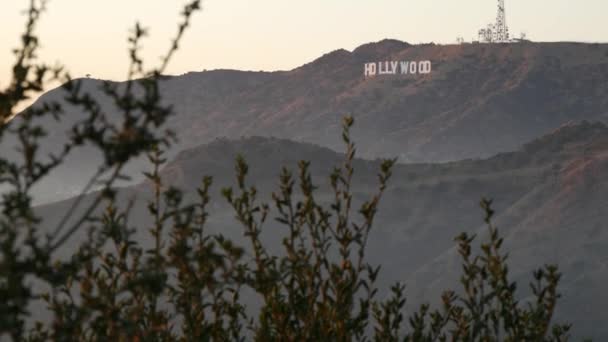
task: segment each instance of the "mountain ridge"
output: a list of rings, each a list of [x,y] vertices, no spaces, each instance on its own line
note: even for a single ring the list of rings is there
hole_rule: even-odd
[[[359,143],[361,155],[370,158],[396,156],[406,162],[440,162],[485,157],[517,149],[524,143],[553,130],[568,121],[608,121],[608,49],[608,44],[541,43],[436,45],[432,44],[413,45],[395,40],[384,40],[363,45],[350,51],[336,50],[292,70],[272,72],[217,70],[162,78],[160,86],[165,103],[173,105],[176,115],[169,120],[168,127],[175,131],[181,141],[167,152],[172,156],[184,149],[212,141],[217,137],[270,136],[314,143],[339,151],[342,147],[340,140],[341,120],[344,115],[353,115],[358,123],[353,130],[353,138]],[[371,78],[364,78],[364,64],[377,60],[432,60],[433,72],[427,75],[393,75]],[[44,152],[56,150],[65,143],[67,127],[81,118],[78,109],[67,106],[63,124],[43,119],[43,126],[52,132]],[[70,161],[82,170],[91,169],[99,163],[94,151],[86,150]],[[96,90],[101,82],[85,79],[86,88],[101,100],[102,107],[112,113],[111,102]],[[79,184],[78,176],[64,170],[67,177],[55,180],[57,184]],[[43,95],[40,100],[62,100],[61,88]],[[14,141],[0,145],[0,154],[10,155]],[[129,173],[138,180],[144,161],[140,161]]]

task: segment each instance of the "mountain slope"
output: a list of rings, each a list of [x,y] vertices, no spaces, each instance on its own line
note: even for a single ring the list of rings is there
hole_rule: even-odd
[[[348,113],[356,118],[354,137],[359,144],[361,155],[366,157],[399,156],[402,161],[419,162],[449,161],[490,156],[500,152],[515,150],[524,143],[549,132],[567,122],[584,120],[607,121],[608,114],[608,44],[546,43],[436,45],[410,45],[401,41],[386,40],[361,46],[353,51],[336,50],[294,70],[273,73],[218,70],[168,77],[161,83],[166,103],[174,105],[177,115],[170,120],[169,127],[175,131],[181,142],[170,151],[171,156],[186,148],[209,142],[218,137],[239,138],[243,136],[272,136],[321,145],[336,150],[340,149],[340,121]],[[426,75],[389,75],[367,78],[363,76],[364,63],[388,60],[430,60],[433,64],[433,73]],[[53,134],[46,148],[53,151],[62,145],[67,128],[81,117],[76,109],[69,107],[62,123],[43,122]],[[86,150],[72,159],[64,174],[78,165],[81,170],[91,169],[96,159],[95,154]],[[94,80],[82,80],[87,88],[97,94],[101,82]],[[62,90],[56,89],[43,96],[40,101],[62,98]],[[57,172],[58,183],[76,183],[77,174],[65,179]],[[12,143],[2,142],[0,153],[9,155]],[[110,102],[100,95],[102,106],[111,110]],[[130,172],[138,176],[140,165]]]
[[[606,297],[603,289],[608,278],[607,261],[608,231],[604,228],[608,218],[606,193],[608,189],[608,129],[604,124],[584,122],[580,124],[566,124],[547,135],[526,144],[516,152],[504,153],[487,159],[462,161],[440,164],[400,164],[395,167],[390,184],[382,201],[375,229],[370,240],[368,254],[372,262],[383,265],[379,286],[385,288],[394,281],[406,281],[409,307],[414,308],[422,301],[439,299],[439,291],[448,288],[459,289],[457,276],[462,268],[455,254],[453,238],[461,232],[478,233],[482,239],[486,231],[478,204],[481,197],[493,198],[497,212],[496,223],[505,237],[513,276],[520,282],[522,299],[527,295],[526,282],[530,279],[532,270],[546,263],[557,263],[565,274],[561,289],[564,296],[559,306],[558,318],[576,324],[575,336],[591,336],[601,341],[608,336],[608,328],[600,324],[605,317]],[[244,244],[243,234],[234,218],[234,214],[219,196],[220,188],[234,184],[234,157],[242,153],[250,165],[249,183],[257,187],[262,198],[268,200],[271,192],[276,190],[281,164],[295,170],[298,159],[310,160],[313,181],[318,185],[317,197],[331,201],[327,177],[332,168],[342,162],[343,156],[326,148],[279,139],[253,137],[234,141],[223,139],[183,151],[163,169],[162,174],[167,183],[185,189],[190,199],[204,174],[214,176],[209,231],[219,232]],[[355,202],[360,203],[371,195],[377,183],[378,162],[359,159],[354,164],[355,172],[353,190]],[[118,195],[122,204],[137,197],[130,222],[137,227],[146,227],[150,223],[144,203],[152,194],[150,185],[144,182],[137,186],[121,190]],[[50,228],[58,219],[57,214],[66,210],[71,200],[39,208],[38,212]],[[264,227],[264,237],[270,250],[279,251],[282,231],[275,223]],[[145,229],[140,229],[138,242],[151,243]],[[72,241],[84,238],[85,232],[80,232]],[[69,255],[69,248],[60,252]]]
[[[606,177],[608,170],[608,142],[605,127],[598,126],[585,128],[566,126],[552,135],[527,146],[529,151],[543,150],[542,154],[558,150],[569,158],[554,160],[550,172],[523,196],[499,213],[495,221],[505,238],[505,247],[509,252],[510,272],[520,283],[520,290],[525,294],[530,292],[527,283],[531,278],[531,270],[543,264],[558,264],[563,275],[560,291],[563,295],[556,319],[574,321],[576,335],[593,337],[597,340],[604,340],[608,332],[603,324],[608,300],[603,291],[608,277],[608,231],[605,224],[606,216],[608,181]],[[460,267],[455,248],[451,248],[436,258],[424,264],[406,278],[414,297],[435,298],[447,287],[458,288]],[[476,231],[482,237],[486,236],[486,228],[481,228]]]

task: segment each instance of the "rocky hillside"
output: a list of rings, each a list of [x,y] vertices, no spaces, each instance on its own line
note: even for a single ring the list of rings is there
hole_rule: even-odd
[[[415,308],[422,300],[435,302],[441,290],[447,288],[459,289],[457,276],[462,268],[455,254],[453,238],[461,232],[478,233],[481,240],[486,232],[478,202],[483,197],[493,198],[497,213],[496,220],[510,255],[511,274],[520,282],[521,299],[525,300],[533,269],[546,263],[557,263],[564,274],[561,290],[563,294],[557,318],[576,324],[575,336],[593,337],[597,340],[608,339],[608,328],[602,324],[608,302],[604,290],[608,275],[608,231],[604,228],[608,219],[608,128],[604,124],[584,122],[580,124],[567,124],[513,152],[499,154],[491,158],[436,164],[398,164],[380,209],[376,227],[369,245],[369,256],[373,262],[383,264],[380,286],[385,287],[398,280],[407,283],[409,308]],[[268,199],[271,192],[277,190],[278,174],[282,165],[295,169],[299,159],[310,160],[313,180],[319,187],[316,194],[321,198],[332,199],[326,183],[330,170],[342,162],[343,156],[326,148],[286,140],[254,137],[236,140],[219,139],[207,144],[183,151],[163,169],[163,177],[168,183],[186,190],[191,196],[205,174],[215,178],[209,229],[243,242],[243,234],[234,218],[234,214],[219,197],[219,188],[234,184],[234,157],[242,153],[250,165],[250,183],[257,186],[262,197]],[[370,196],[377,183],[376,173],[380,162],[359,159],[355,161],[354,198],[359,203]],[[144,203],[151,195],[151,186],[145,182],[120,192],[121,202],[137,198],[130,222],[136,227],[145,227],[149,222]],[[37,209],[51,228],[59,218],[57,214],[66,210],[72,201],[65,201]],[[264,232],[269,249],[278,250],[282,230],[269,223]],[[74,247],[86,232],[80,232],[69,245]],[[141,228],[139,241],[146,244],[146,229]],[[61,252],[69,254],[69,248]]]
[[[399,156],[401,161],[414,162],[450,161],[491,156],[499,152],[513,151],[526,142],[552,131],[566,122],[583,120],[608,121],[608,44],[546,43],[436,45],[411,45],[400,41],[386,40],[361,46],[353,51],[336,50],[294,70],[273,73],[220,70],[190,73],[165,79],[162,84],[165,101],[173,105],[177,114],[170,122],[181,142],[169,152],[172,156],[184,149],[225,137],[233,139],[245,136],[271,136],[316,144],[340,150],[340,120],[346,114],[353,115],[357,120],[354,136],[359,145],[361,155],[366,157]],[[388,60],[431,60],[433,72],[427,75],[384,75],[373,78],[364,78],[364,63]],[[52,151],[60,146],[69,125],[80,118],[77,110],[69,107],[62,123],[45,122],[44,126],[53,132],[47,148]],[[89,150],[71,159],[82,171],[92,167],[96,159]],[[86,88],[97,94],[101,81],[82,80]],[[40,101],[62,98],[62,91],[58,89],[47,93]],[[73,185],[76,178],[72,164],[62,172]],[[12,144],[3,141],[0,152],[8,154]],[[111,105],[100,95],[102,104],[111,112]]]

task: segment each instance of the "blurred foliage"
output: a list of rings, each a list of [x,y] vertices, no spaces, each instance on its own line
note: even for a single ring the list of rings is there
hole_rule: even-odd
[[[236,160],[236,186],[221,190],[248,239],[248,246],[238,246],[223,236],[206,232],[212,178],[203,177],[196,202],[186,202],[181,190],[165,186],[159,173],[165,161],[162,151],[172,143],[172,134],[162,128],[172,114],[171,107],[162,105],[158,83],[191,20],[192,15],[201,8],[198,0],[185,5],[177,35],[158,68],[146,69],[139,55],[141,41],[147,31],[138,23],[129,36],[131,62],[125,87],[105,83],[103,90],[122,114],[121,122],[113,124],[95,100],[61,68],[39,64],[35,55],[40,43],[35,35],[36,24],[45,7],[45,1],[32,0],[21,48],[15,50],[16,60],[10,85],[0,92],[0,141],[9,134],[18,137],[20,161],[0,159],[0,186],[7,188],[2,194],[0,225],[0,337],[13,340],[102,341],[150,340],[217,341],[233,340],[282,341],[562,341],[568,338],[569,325],[552,325],[560,276],[555,266],[547,266],[535,272],[531,286],[535,300],[521,303],[516,300],[516,284],[509,280],[507,257],[501,253],[502,240],[492,222],[491,201],[482,200],[490,235],[477,254],[472,253],[474,237],[463,234],[456,239],[463,262],[462,293],[445,291],[440,309],[432,310],[425,304],[407,319],[404,315],[405,289],[400,283],[393,286],[387,300],[378,300],[377,279],[381,268],[365,262],[366,245],[395,160],[384,160],[379,171],[377,192],[358,208],[353,208],[351,187],[355,146],[350,137],[353,118],[344,118],[342,138],[346,146],[345,161],[329,175],[334,199],[326,206],[315,197],[316,187],[310,175],[308,162],[301,161],[296,176],[283,167],[271,204],[259,201],[257,189],[247,180],[248,166],[243,157]],[[30,190],[75,150],[86,144],[98,147],[105,159],[77,202],[64,215],[59,225],[47,233],[42,233],[40,219],[35,215]],[[63,108],[56,102],[31,107],[11,120],[17,105],[43,90],[45,84],[55,79],[65,82],[66,101],[83,109],[83,119],[71,128],[70,142],[47,162],[41,162],[39,147],[47,134],[37,119],[50,114],[60,121]],[[145,175],[155,189],[147,210],[154,223],[151,227],[131,227],[128,220],[131,206],[118,207],[113,186],[123,175],[123,167],[129,160],[146,153],[155,168]],[[271,254],[260,236],[271,214],[286,230],[281,254]],[[88,230],[88,237],[68,260],[57,260],[54,254],[79,230]],[[49,322],[35,322],[27,308],[33,301],[44,301],[53,315]],[[147,228],[155,244],[145,249],[134,238],[134,231]],[[262,301],[258,311],[244,306],[242,298],[244,291],[257,294]],[[88,206],[80,207],[84,195],[102,180],[103,187]],[[32,286],[34,281],[46,286]]]

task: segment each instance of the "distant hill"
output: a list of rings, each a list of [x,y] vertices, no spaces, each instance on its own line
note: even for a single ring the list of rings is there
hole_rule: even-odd
[[[608,45],[575,43],[534,43],[526,42],[513,44],[411,45],[397,40],[386,40],[361,46],[352,51],[336,50],[294,70],[268,73],[226,70],[194,72],[165,79],[162,83],[164,101],[173,105],[177,113],[170,123],[180,140],[170,154],[224,137],[233,139],[245,136],[271,136],[316,144],[340,151],[340,120],[348,113],[356,118],[354,137],[359,144],[361,155],[366,157],[399,156],[401,161],[416,162],[433,162],[485,157],[519,148],[523,143],[550,132],[566,122],[586,120],[607,122],[608,113]],[[363,74],[365,62],[393,60],[423,60],[433,61],[433,72],[428,75],[387,75],[366,79]],[[55,184],[79,184],[78,177],[95,163],[95,155],[85,150],[59,173]],[[69,109],[61,125],[46,121],[44,125],[53,132],[47,147],[50,151],[61,146],[67,127],[80,117],[77,110]],[[97,95],[101,81],[84,78],[85,87]],[[62,98],[62,90],[56,89],[43,96],[40,101]],[[2,143],[0,153],[9,153],[10,144]],[[111,106],[103,96],[99,96],[104,107],[111,111]],[[136,175],[141,166],[133,166],[132,173]],[[75,164],[81,172],[74,174]]]
[[[383,264],[380,286],[386,288],[391,282],[404,281],[407,285],[408,308],[413,309],[423,300],[439,299],[439,291],[447,288],[460,289],[457,280],[461,267],[455,252],[453,238],[461,232],[478,233],[481,240],[486,232],[478,202],[484,196],[494,199],[497,214],[495,222],[506,239],[505,244],[510,256],[511,273],[520,283],[521,298],[525,301],[532,270],[546,263],[557,263],[564,275],[560,289],[563,295],[559,305],[558,319],[575,323],[575,337],[594,337],[596,341],[608,339],[608,328],[604,323],[608,301],[603,291],[608,280],[608,232],[606,225],[608,218],[608,127],[600,123],[565,124],[549,134],[534,140],[514,152],[502,153],[490,158],[437,164],[400,164],[395,167],[394,174],[381,205],[377,222],[369,247],[369,255],[373,263]],[[319,199],[332,200],[327,185],[329,172],[343,161],[342,155],[320,146],[273,138],[253,137],[236,140],[222,139],[181,152],[162,171],[165,182],[187,190],[187,198],[193,198],[195,189],[204,175],[214,176],[209,231],[219,232],[243,243],[243,234],[231,211],[219,196],[220,188],[234,184],[234,157],[242,153],[250,165],[250,183],[258,188],[262,198],[269,199],[271,191],[276,191],[280,165],[295,169],[299,159],[311,160],[312,181],[320,187],[316,192]],[[353,191],[355,202],[360,203],[369,197],[377,184],[378,161],[356,159]],[[119,191],[120,202],[136,198],[130,221],[136,227],[146,227],[150,222],[143,203],[152,195],[150,184],[144,183]],[[64,212],[72,200],[38,208],[38,212],[51,228],[59,218],[56,213]],[[273,222],[264,228],[264,236],[271,251],[279,249],[282,231]],[[143,228],[137,241],[150,243]],[[73,241],[84,238],[84,230]],[[70,246],[60,253],[68,256]]]

